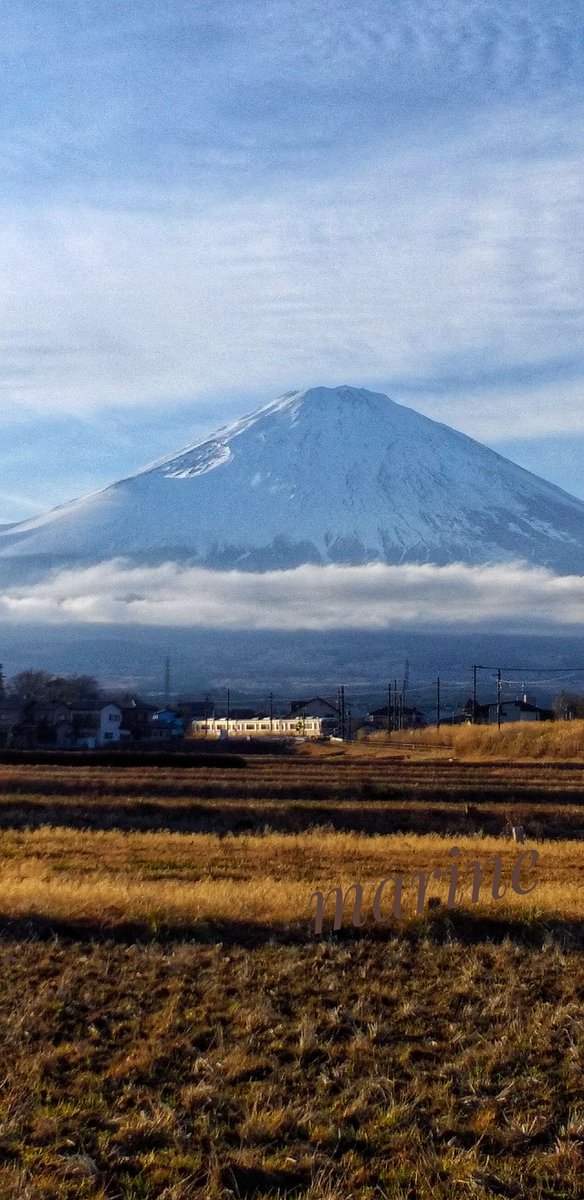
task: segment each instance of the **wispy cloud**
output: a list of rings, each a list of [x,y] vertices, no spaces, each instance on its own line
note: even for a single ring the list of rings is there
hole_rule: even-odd
[[[376,630],[386,628],[499,629],[509,633],[573,629],[584,625],[584,578],[577,576],[558,577],[543,569],[530,569],[520,564],[488,567],[436,566],[301,567],[292,571],[260,574],[233,572],[219,573],[167,564],[154,568],[136,568],[116,560],[78,571],[64,571],[33,586],[5,589],[0,595],[0,618],[6,622],[155,625],[230,629],[319,630],[347,628]]]
[[[0,15],[4,70],[13,83],[0,116],[6,173],[59,186],[65,176],[72,185],[91,189],[113,176],[149,186],[164,173],[173,186],[194,181],[207,187],[215,178],[232,185],[251,170],[278,171],[285,165],[303,168],[316,153],[329,160],[357,139],[362,143],[410,125],[441,108],[489,107],[493,99],[539,96],[560,90],[565,94],[580,88],[584,17],[578,0],[558,0],[553,4],[513,0],[381,0],[216,0],[212,7],[185,0],[170,0],[147,13],[143,0],[125,0],[124,5],[80,4],[73,0],[47,5],[44,0],[14,0]]]
[[[140,0],[109,6],[96,2],[15,0],[0,13],[5,99],[0,115],[0,151],[4,201],[0,208],[0,435],[18,417],[88,415],[114,426],[120,409],[132,414],[136,433],[173,406],[216,406],[218,422],[247,409],[297,385],[352,382],[371,385],[478,438],[495,442],[513,432],[528,437],[584,432],[583,258],[584,174],[580,151],[584,118],[584,8],[575,0],[394,0],[218,0],[211,6],[176,0],[148,7]],[[84,473],[59,498],[84,490]]]
[[[497,436],[509,420],[521,421],[524,434],[584,429],[581,388],[584,377],[584,351],[579,355],[583,322],[581,229],[584,225],[584,167],[571,152],[560,158],[544,151],[518,168],[500,149],[501,134],[491,125],[468,131],[436,154],[427,146],[401,150],[390,163],[376,156],[363,161],[360,170],[276,193],[252,191],[246,197],[180,213],[119,212],[86,208],[3,212],[2,273],[7,297],[0,361],[0,391],[7,406],[33,411],[95,411],[101,406],[179,402],[256,388],[266,397],[302,383],[387,380],[394,397],[401,398],[400,383],[419,392],[418,408],[468,429],[470,406],[480,393],[479,436]],[[504,377],[524,363],[534,379],[540,369],[544,384],[512,385]],[[440,381],[457,374],[470,382],[452,398],[440,391]],[[486,369],[502,386],[484,387]],[[569,360],[569,380],[562,371],[562,361]]]

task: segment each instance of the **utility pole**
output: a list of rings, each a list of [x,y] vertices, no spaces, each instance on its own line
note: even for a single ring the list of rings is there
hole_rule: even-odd
[[[387,719],[387,728],[388,736],[391,736],[392,725],[391,714],[391,683],[389,683],[388,688],[388,696]]]
[[[472,724],[476,724],[477,696],[477,664],[473,664],[472,670],[473,672],[473,687],[472,710]]]
[[[165,705],[168,709],[170,701],[170,659],[167,655],[165,662],[164,687]]]
[[[343,685],[340,688],[340,710],[341,732],[341,738],[344,742],[345,738],[345,689]]]
[[[437,728],[441,727],[440,726],[441,713],[440,702],[440,680],[439,676],[436,680],[436,720]]]
[[[270,733],[272,732],[273,724],[273,692],[270,692],[269,696],[270,708]]]
[[[501,723],[501,667],[497,671],[497,727],[500,731]]]
[[[402,684],[402,712],[406,705],[406,695],[409,683],[409,658],[406,658],[405,663],[404,670],[404,674]]]

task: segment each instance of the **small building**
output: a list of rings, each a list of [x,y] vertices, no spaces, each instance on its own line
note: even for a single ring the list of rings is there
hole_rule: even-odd
[[[449,726],[472,725],[472,715],[465,710],[457,712],[444,714],[440,716],[440,726]],[[479,706],[477,705],[477,723],[479,723]],[[437,722],[434,719],[434,724]]]
[[[151,740],[157,742],[170,742],[185,736],[185,719],[180,713],[173,709],[167,708],[152,712],[149,721],[149,731],[148,735]]]
[[[120,728],[120,738],[138,742],[149,736],[149,725],[151,716],[156,710],[156,706],[147,704],[137,696],[129,694],[120,697],[116,700],[122,712],[122,722]]]
[[[32,749],[38,747],[64,747],[69,745],[71,741],[73,722],[73,715],[70,706],[63,701],[29,700],[20,704],[17,719],[12,721],[8,736],[10,746],[19,749]]]
[[[258,709],[242,707],[237,707],[230,706],[229,713],[230,718],[242,721],[243,720],[248,720],[255,719]],[[200,714],[204,717],[210,715],[214,716],[217,715],[213,712],[212,714]],[[225,712],[223,715],[227,715]]]
[[[290,702],[290,710],[288,715],[291,717],[307,717],[336,718],[337,722],[340,718],[340,711],[338,707],[321,697],[315,697],[308,700],[298,700]]]
[[[410,729],[423,728],[427,725],[424,714],[415,707],[399,706],[395,709],[393,705],[389,707],[390,729],[395,730],[399,724],[400,729]],[[365,720],[361,724],[362,729],[370,727],[376,730],[388,730],[388,706],[386,705],[367,713]]]
[[[119,704],[112,702],[96,701],[85,703],[81,706],[72,709],[72,732],[73,744],[78,748],[85,748],[90,749],[106,747],[121,741],[122,710]]]
[[[486,711],[486,724],[497,724],[499,709],[501,723],[522,722],[549,720],[554,720],[553,710],[540,707],[524,698],[511,700],[501,701],[499,707],[496,702],[483,706],[483,711]]]
[[[208,697],[202,700],[178,700],[175,711],[185,718],[185,721],[214,717],[216,713],[216,709],[215,702]]]
[[[11,743],[14,729],[18,724],[21,714],[21,704],[8,700],[4,700],[0,702],[0,747],[8,747]]]

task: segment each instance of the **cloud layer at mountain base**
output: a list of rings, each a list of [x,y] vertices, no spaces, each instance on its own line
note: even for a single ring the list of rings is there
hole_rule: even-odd
[[[216,572],[168,563],[155,567],[135,566],[120,558],[83,569],[56,572],[33,585],[4,588],[0,593],[0,620],[11,624],[44,623],[49,625],[104,624],[238,629],[305,630],[412,628],[480,628],[519,633],[559,631],[584,626],[584,576],[556,576],[546,569],[528,567],[521,563],[471,567],[459,564],[442,567],[423,565],[347,567],[306,565],[293,570],[252,574],[244,571]]]

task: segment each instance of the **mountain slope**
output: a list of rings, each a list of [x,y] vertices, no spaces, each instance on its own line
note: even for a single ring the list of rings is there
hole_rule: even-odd
[[[91,563],[122,555],[141,562],[186,561],[221,569],[261,570],[293,567],[303,562],[360,564],[373,561],[447,564],[456,561],[476,564],[521,559],[564,573],[584,573],[584,503],[526,471],[464,435],[394,402],[384,395],[352,387],[318,388],[288,394],[198,443],[92,495],[0,531],[0,575],[5,578],[18,563],[41,569],[67,563]]]

